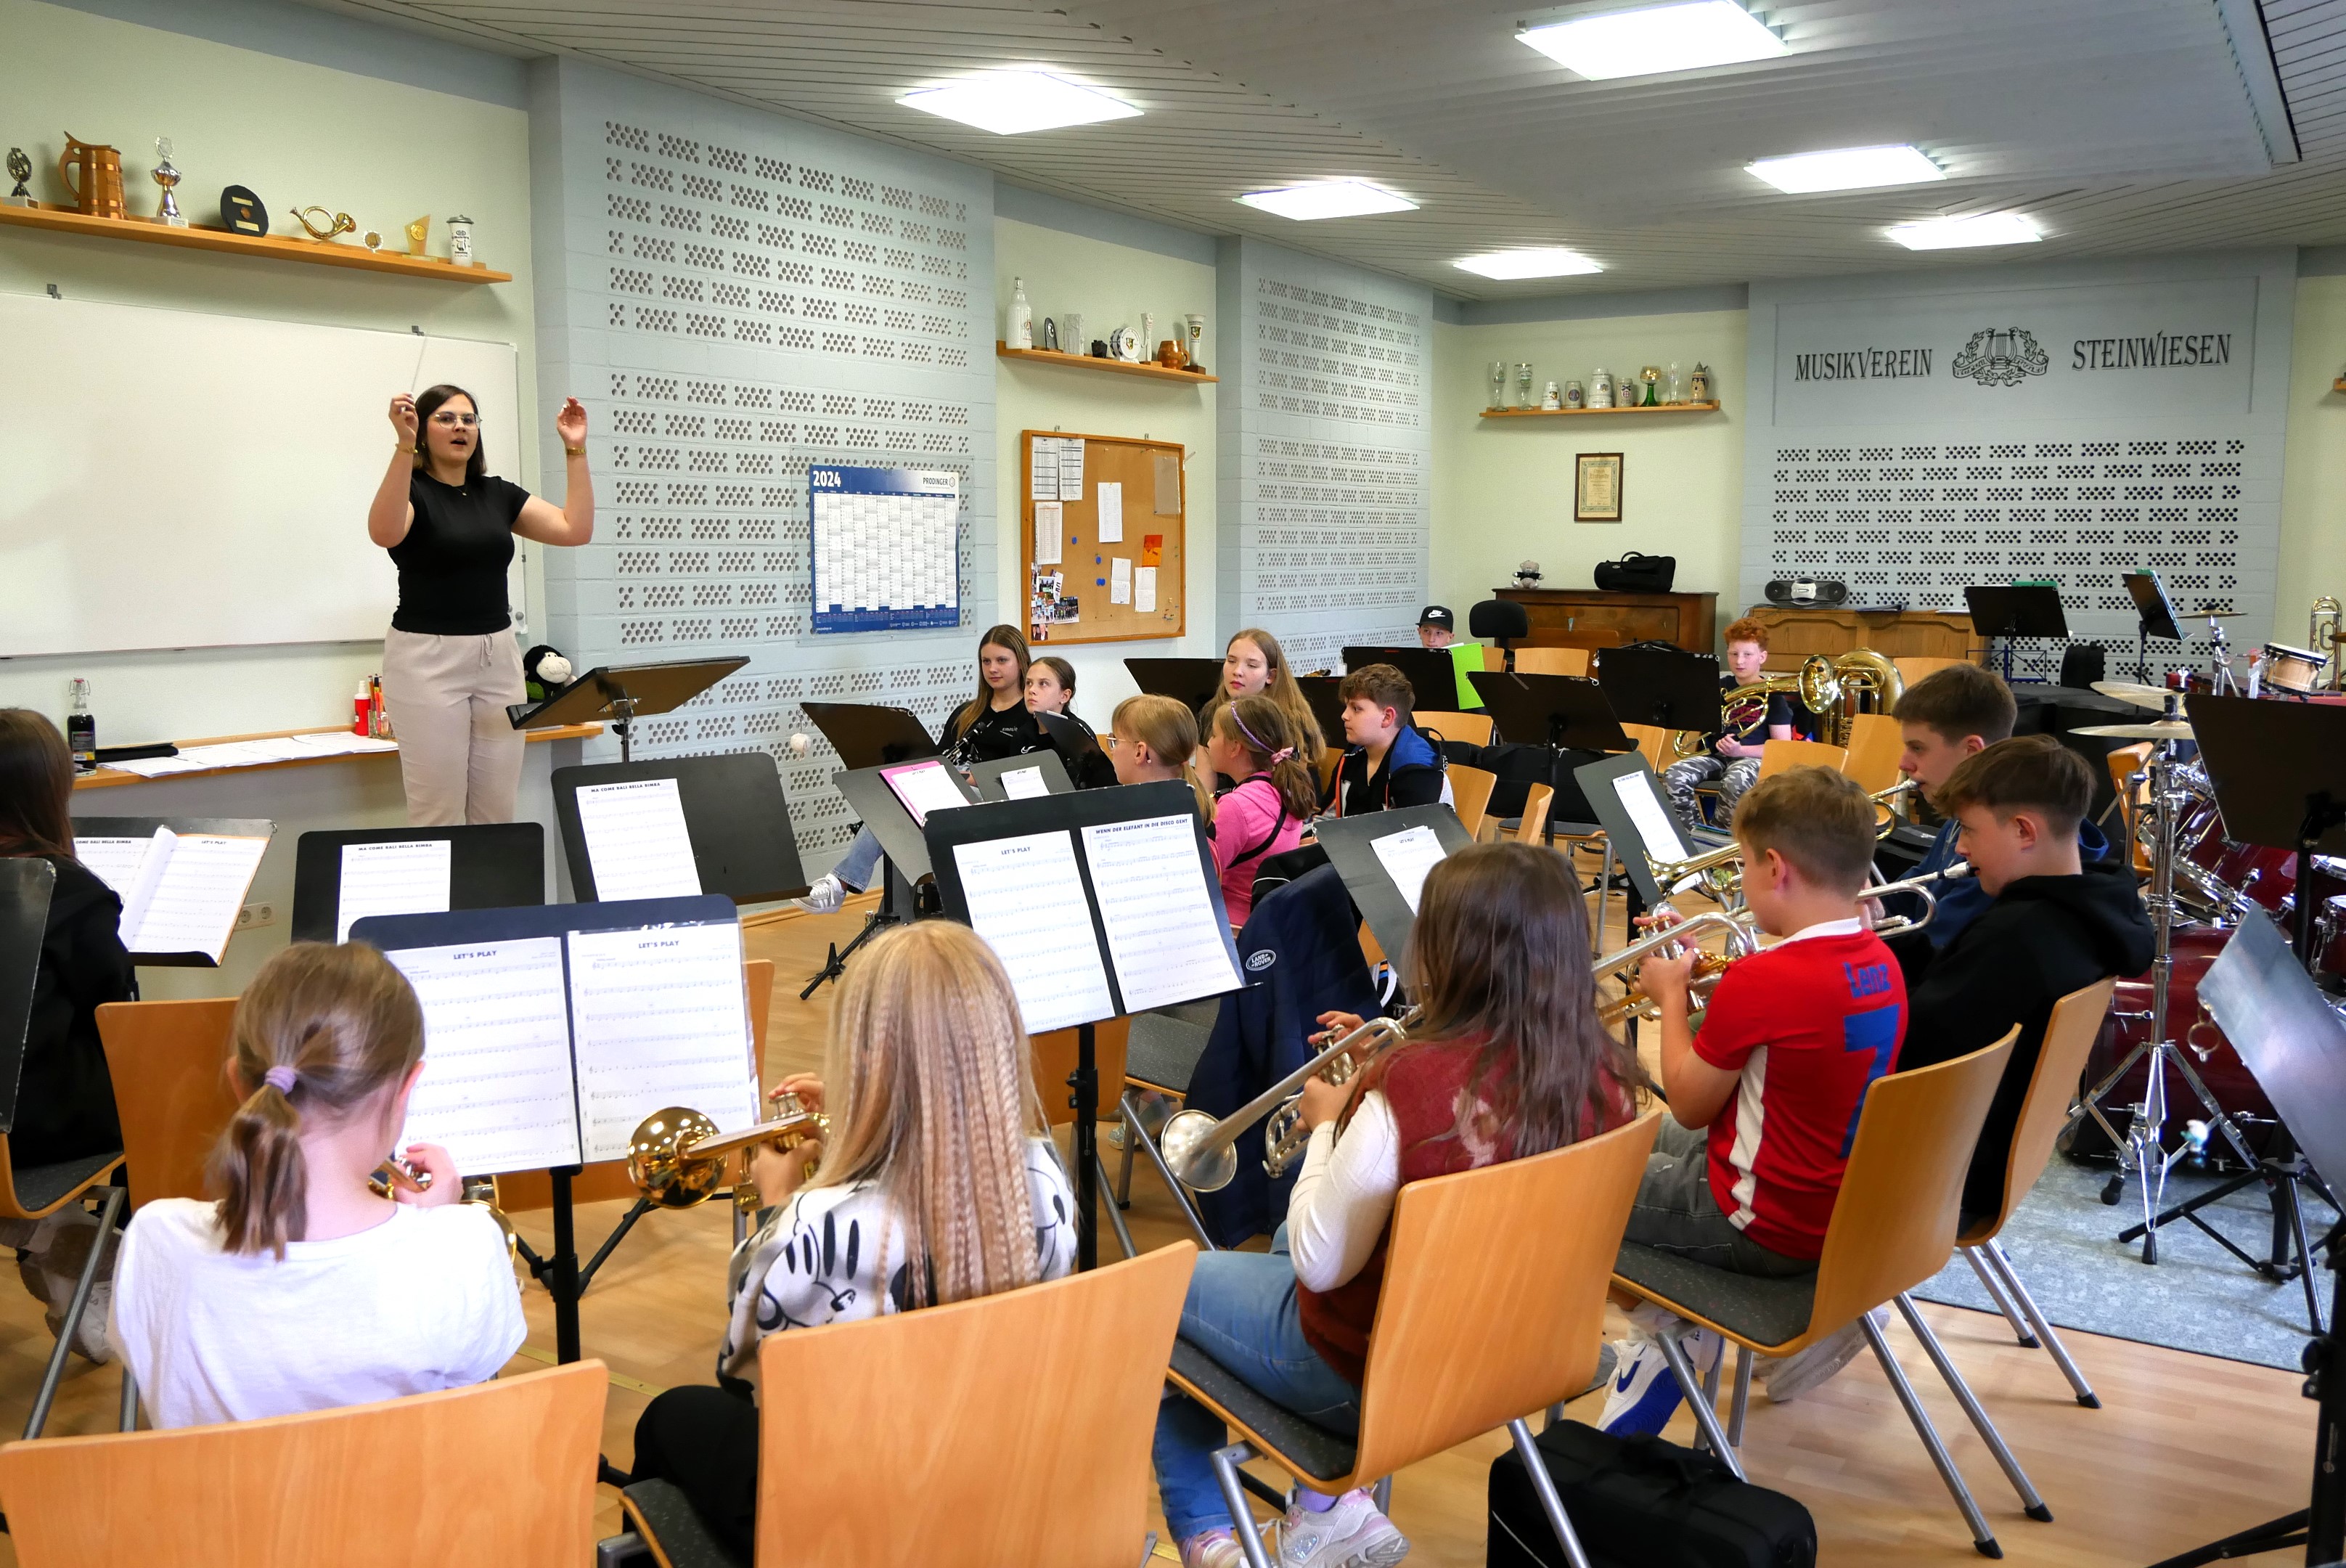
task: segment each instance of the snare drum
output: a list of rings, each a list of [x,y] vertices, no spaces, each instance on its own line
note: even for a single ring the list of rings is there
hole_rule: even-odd
[[[2320,652],[2297,648],[2276,643],[2263,644],[2263,681],[2269,687],[2295,693],[2309,693],[2317,689],[2320,677],[2328,662],[2326,656]]]

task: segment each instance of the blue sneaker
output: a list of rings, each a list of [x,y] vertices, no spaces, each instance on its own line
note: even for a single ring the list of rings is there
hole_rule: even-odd
[[[1599,1430],[1617,1436],[1658,1435],[1675,1414],[1684,1396],[1658,1342],[1642,1339],[1617,1343],[1619,1360],[1598,1425]],[[1698,1375],[1705,1375],[1724,1348],[1721,1339],[1705,1330],[1688,1329],[1678,1339]]]

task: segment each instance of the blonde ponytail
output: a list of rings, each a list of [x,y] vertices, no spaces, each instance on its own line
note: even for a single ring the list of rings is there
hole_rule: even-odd
[[[1199,742],[1198,725],[1188,708],[1176,698],[1160,695],[1144,694],[1126,698],[1113,710],[1111,732],[1122,732],[1149,748],[1151,752],[1168,764],[1178,762],[1180,779],[1190,786],[1203,820],[1213,820],[1214,800],[1210,789],[1200,780],[1192,763]]]
[[[405,978],[378,950],[359,944],[296,943],[266,962],[239,1001],[231,1026],[232,1070],[239,1086],[253,1086],[216,1143],[209,1164],[224,1249],[241,1256],[270,1252],[281,1260],[287,1243],[305,1238],[308,1173],[299,1139],[306,1117],[335,1125],[360,1110],[388,1115],[389,1105],[371,1104],[399,1084],[423,1052],[422,1009]],[[386,1150],[397,1128],[383,1128]]]

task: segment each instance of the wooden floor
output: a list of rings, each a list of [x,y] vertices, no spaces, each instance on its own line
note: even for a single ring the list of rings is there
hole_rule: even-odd
[[[2066,1339],[2105,1401],[2099,1411],[2078,1408],[2047,1357],[2016,1347],[1997,1319],[1930,1304],[1923,1308],[2055,1512],[2054,1523],[2031,1522],[1902,1325],[1890,1336],[2014,1563],[2066,1565],[2143,1564],[2303,1505],[2310,1482],[2313,1412],[2291,1374],[2084,1334]],[[1862,1358],[1826,1387],[1795,1404],[1771,1407],[1756,1396],[1745,1453],[1753,1479],[1797,1496],[1815,1513],[1827,1565],[1950,1565],[1977,1562],[1959,1517],[1871,1358]],[[584,1347],[613,1370],[604,1448],[615,1464],[627,1463],[634,1423],[655,1390],[711,1379],[721,1325],[729,1215],[715,1202],[695,1210],[650,1216],[616,1251],[582,1305]],[[1486,1467],[1504,1441],[1487,1437],[1414,1467],[1397,1477],[1392,1516],[1415,1543],[1412,1564],[1448,1565],[1483,1563]],[[860,908],[833,917],[787,916],[750,928],[750,954],[779,962],[768,1074],[819,1064],[831,987],[802,1004],[796,994],[831,942],[853,933]],[[36,1306],[21,1290],[0,1286],[0,1430],[21,1431],[51,1341]],[[111,1431],[119,1385],[117,1371],[75,1359],[48,1430],[52,1436]],[[1139,1246],[1163,1245],[1182,1235],[1168,1196],[1143,1166],[1128,1217]],[[552,1316],[541,1289],[525,1291],[531,1339],[509,1370],[521,1373],[552,1359]],[[580,1210],[582,1249],[600,1241],[625,1206],[614,1202]],[[540,1247],[551,1239],[541,1217],[518,1216],[517,1227]],[[603,1534],[617,1530],[616,1492],[601,1489]],[[2157,1290],[2170,1276],[2146,1270],[2143,1289]],[[1683,1441],[1691,1420],[1682,1411],[1671,1434]],[[1115,1257],[1113,1234],[1102,1227],[1103,1253]],[[1572,1412],[1593,1420],[1594,1399]],[[0,1536],[0,1564],[15,1561]]]

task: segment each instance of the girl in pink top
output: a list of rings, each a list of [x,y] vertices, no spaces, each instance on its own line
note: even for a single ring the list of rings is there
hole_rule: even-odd
[[[1300,739],[1293,723],[1276,700],[1259,695],[1239,697],[1215,709],[1205,748],[1213,769],[1240,782],[1219,799],[1214,814],[1214,854],[1232,927],[1242,926],[1250,911],[1253,881],[1264,859],[1297,848],[1317,803],[1316,781],[1311,763],[1299,754]]]

